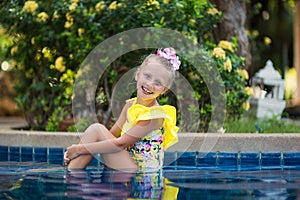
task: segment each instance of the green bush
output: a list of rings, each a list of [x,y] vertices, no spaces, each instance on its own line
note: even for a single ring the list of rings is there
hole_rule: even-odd
[[[225,112],[228,118],[239,118],[248,107],[249,90],[244,88],[247,80],[247,73],[243,71],[244,59],[236,55],[237,44],[236,39],[218,44],[213,39],[212,30],[220,19],[222,13],[215,9],[210,2],[203,0],[169,0],[158,1],[154,0],[142,1],[135,0],[129,1],[122,0],[118,1],[74,0],[40,1],[3,0],[0,4],[0,22],[7,31],[12,41],[7,56],[12,60],[16,61],[14,68],[19,75],[18,83],[16,89],[18,96],[16,100],[23,109],[31,129],[38,129],[57,130],[59,120],[72,117],[71,110],[72,87],[80,64],[91,50],[107,38],[123,31],[141,27],[158,27],[176,30],[203,45],[206,51],[210,53],[222,77],[226,88],[227,108]],[[146,52],[138,51],[120,58],[111,65],[100,81],[97,92],[97,109],[106,116],[110,116],[109,103],[109,96],[112,86],[122,73],[119,69],[123,66],[130,67],[135,59]],[[198,131],[206,131],[209,123],[212,110],[209,93],[205,83],[200,75],[195,72],[189,63],[185,60],[181,71],[191,83],[200,106],[200,126]],[[106,117],[98,119],[103,121]],[[105,124],[110,122],[106,119]],[[194,112],[194,108],[189,109]]]
[[[226,133],[299,133],[300,128],[300,124],[293,121],[281,119],[279,119],[277,115],[272,118],[266,119],[259,119],[251,117],[244,116],[239,119],[234,121],[228,121],[225,126],[226,130]]]

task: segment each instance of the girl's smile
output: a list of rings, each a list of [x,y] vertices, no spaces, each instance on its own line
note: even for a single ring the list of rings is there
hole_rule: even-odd
[[[143,86],[141,87],[143,91],[146,95],[150,95],[154,93],[147,88]]]

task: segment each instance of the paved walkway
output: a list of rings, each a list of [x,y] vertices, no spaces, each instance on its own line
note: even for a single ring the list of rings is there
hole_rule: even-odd
[[[15,129],[22,128],[27,126],[27,123],[25,119],[21,117],[0,117],[0,130],[10,130]]]

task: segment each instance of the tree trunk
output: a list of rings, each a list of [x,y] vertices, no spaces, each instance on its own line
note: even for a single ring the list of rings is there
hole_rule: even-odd
[[[287,107],[293,107],[300,106],[300,55],[299,57],[300,53],[300,0],[296,0],[298,1],[295,1],[295,6],[294,25],[294,62],[293,62],[297,75],[297,87],[294,95],[292,100],[289,103],[288,101]]]
[[[214,36],[217,42],[221,40],[225,40],[230,41],[233,36],[238,37],[238,42],[239,48],[238,46],[237,54],[246,58],[245,69],[249,68],[251,64],[251,57],[249,43],[247,36],[245,32],[245,28],[244,28],[246,20],[246,6],[244,0],[211,0],[213,4],[217,5],[217,10],[222,11],[222,17],[220,22],[217,27],[214,31]]]

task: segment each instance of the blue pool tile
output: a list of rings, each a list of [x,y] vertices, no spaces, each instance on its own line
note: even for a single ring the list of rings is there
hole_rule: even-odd
[[[256,167],[260,167],[260,153],[240,153],[240,167],[243,168]]]
[[[47,148],[45,147],[35,147],[34,149],[34,153],[33,158],[35,162],[47,162]]]
[[[233,168],[237,168],[238,164],[238,153],[219,153],[218,156],[218,166],[224,168],[224,167],[226,168],[228,167]]]
[[[177,152],[165,152],[164,157],[164,166],[172,166],[176,165],[177,161]]]
[[[197,160],[197,165],[195,166],[200,167],[213,167],[211,166],[215,167],[217,163],[217,154],[213,152],[207,153],[203,153],[199,152]]]
[[[179,166],[195,166],[196,164],[196,152],[180,152],[178,153],[177,164]]]
[[[48,162],[51,164],[63,164],[63,148],[49,148]]]
[[[0,161],[8,161],[8,147],[6,146],[0,146]]]
[[[19,162],[20,160],[20,147],[11,146],[9,149],[9,155],[10,161],[14,161]]]
[[[21,147],[21,161],[24,162],[33,161],[33,148],[31,147]]]
[[[213,167],[217,167],[221,169],[237,168],[244,170],[252,168],[269,169],[273,167],[275,168],[281,167],[292,168],[296,167],[300,168],[300,152],[292,152],[280,153],[282,152],[262,153],[257,152],[251,153],[235,153],[213,152],[208,153],[194,152],[169,152],[165,152],[164,165],[166,167],[175,167],[179,166],[184,167],[189,166],[209,168]],[[63,155],[65,148],[32,147],[0,146],[0,161],[6,161],[25,162],[29,161],[40,162],[47,162],[51,164],[63,164]],[[99,156],[96,156],[89,165],[92,166],[103,166]]]
[[[296,167],[300,167],[300,153],[296,152],[285,152],[287,153],[283,153],[283,165],[287,167],[292,167],[290,166]]]
[[[276,167],[281,166],[281,154],[280,152],[276,153],[275,152],[273,153],[262,153],[261,156],[261,167],[264,168],[269,168],[273,166]]]

